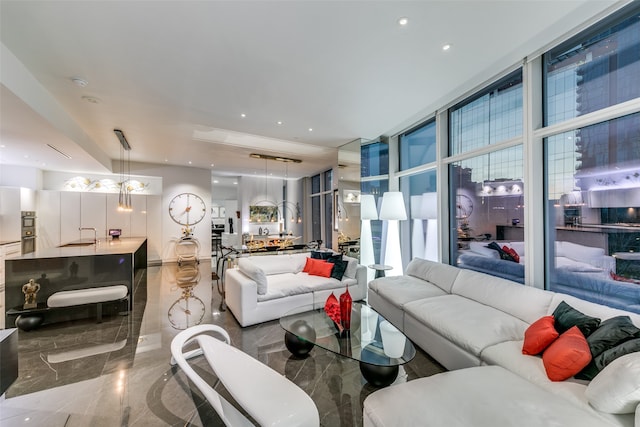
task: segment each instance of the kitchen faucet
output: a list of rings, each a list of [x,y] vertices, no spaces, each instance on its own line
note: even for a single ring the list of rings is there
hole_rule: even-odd
[[[97,244],[97,231],[95,227],[81,227],[78,229],[82,232],[83,230],[92,230],[94,233],[94,244]],[[82,233],[81,234],[80,238],[81,236],[82,238]]]

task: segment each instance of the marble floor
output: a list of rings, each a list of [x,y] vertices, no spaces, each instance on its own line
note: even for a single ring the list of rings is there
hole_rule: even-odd
[[[204,303],[204,316],[195,315],[188,323],[202,322],[220,325],[229,332],[233,345],[285,375],[309,394],[318,408],[322,426],[362,426],[362,401],[375,389],[362,379],[357,363],[316,347],[306,359],[293,358],[285,347],[283,340],[284,333],[276,320],[251,327],[241,328],[231,313],[225,309],[215,281],[211,281],[211,265],[202,263],[197,267],[172,264],[148,268],[138,279],[143,284],[146,276],[147,286],[139,285],[136,289],[133,311],[128,315],[111,315],[99,324],[90,319],[50,324],[29,332],[19,331],[19,377],[0,400],[0,425],[4,427],[23,426],[71,427],[84,426],[216,426],[222,424],[214,411],[183,373],[169,364],[171,340],[188,321],[175,314],[171,306],[185,291],[184,283],[197,283],[190,291]],[[419,349],[414,360],[400,368],[397,383],[438,373],[445,369]],[[201,357],[192,361],[198,371],[213,384],[217,379]],[[251,378],[247,378],[247,386],[251,385]]]

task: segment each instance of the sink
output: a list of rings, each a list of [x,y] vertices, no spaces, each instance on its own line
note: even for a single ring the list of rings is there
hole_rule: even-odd
[[[86,246],[90,246],[96,244],[92,241],[80,241],[76,242],[70,242],[66,244],[59,246],[60,247],[71,247]]]

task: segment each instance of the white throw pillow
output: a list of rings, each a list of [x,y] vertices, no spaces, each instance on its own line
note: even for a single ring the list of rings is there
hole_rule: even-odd
[[[265,295],[267,292],[267,279],[264,271],[251,261],[247,258],[240,258],[238,264],[240,271],[250,278],[256,282],[257,286],[257,293],[260,295]]]
[[[602,412],[614,414],[624,414],[633,413],[640,402],[640,352],[634,352],[620,357],[616,359],[608,365],[590,382],[585,391],[585,395],[592,406],[596,409]]]
[[[344,275],[345,276],[349,278],[355,279],[356,274],[358,265],[358,260],[354,258],[346,256],[343,256],[342,260],[344,261],[348,261],[348,264],[346,269]]]

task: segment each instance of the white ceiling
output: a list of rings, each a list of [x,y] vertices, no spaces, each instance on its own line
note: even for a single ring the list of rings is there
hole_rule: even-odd
[[[336,162],[336,148],[357,138],[369,139],[396,132],[433,112],[437,108],[512,65],[596,15],[625,3],[610,0],[512,1],[136,1],[87,0],[83,1],[0,1],[1,37],[0,163],[33,166],[43,169],[85,172],[110,172],[110,160],[119,159],[120,147],[112,129],[122,129],[133,148],[130,160],[208,168],[221,175],[251,175],[264,171],[266,162],[247,157],[252,152],[299,158],[304,162],[287,166],[289,177],[305,176],[326,169]],[[86,87],[77,87],[70,79],[76,75],[89,81]],[[72,156],[68,160],[46,146],[47,142]],[[401,28],[396,20],[408,16],[410,24]],[[453,47],[445,53],[441,48],[447,42]],[[99,103],[89,103],[83,97],[94,97]],[[282,164],[268,166],[284,170]]]

